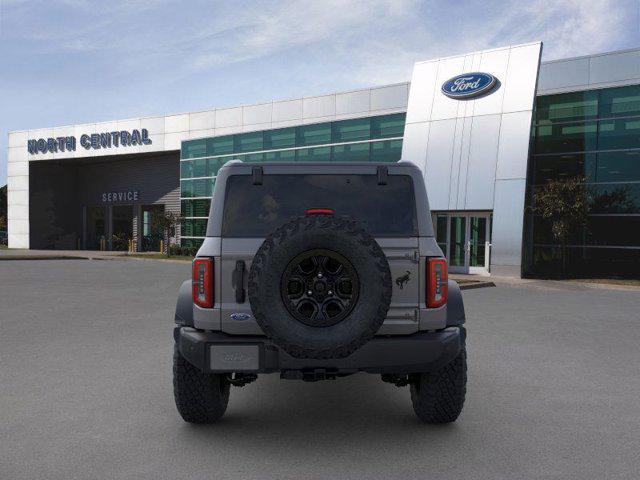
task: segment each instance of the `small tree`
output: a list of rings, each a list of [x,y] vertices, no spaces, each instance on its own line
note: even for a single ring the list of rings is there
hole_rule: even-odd
[[[164,240],[163,252],[170,256],[171,251],[170,246],[170,241],[175,235],[176,228],[184,218],[175,212],[167,211],[162,212],[156,212],[152,217],[152,223],[157,230],[162,233],[162,237]]]
[[[571,233],[585,226],[590,204],[589,193],[585,177],[574,177],[574,178],[550,180],[536,191],[534,195],[534,212],[540,215],[551,223],[551,233],[554,240],[561,245],[561,276],[566,278],[566,245]]]

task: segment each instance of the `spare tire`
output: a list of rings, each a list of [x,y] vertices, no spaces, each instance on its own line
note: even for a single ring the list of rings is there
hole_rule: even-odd
[[[294,219],[277,229],[265,239],[255,256],[250,269],[248,288],[249,301],[256,320],[266,335],[287,352],[295,357],[324,359],[346,357],[373,337],[384,321],[390,305],[392,290],[390,270],[386,257],[374,238],[352,219],[330,215],[311,215]]]

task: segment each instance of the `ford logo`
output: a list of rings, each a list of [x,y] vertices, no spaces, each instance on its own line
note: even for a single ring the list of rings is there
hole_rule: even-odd
[[[251,315],[247,313],[232,313],[231,315],[230,313],[230,318],[235,321],[245,321],[250,319]]]
[[[475,97],[491,91],[497,83],[497,79],[492,74],[478,72],[474,72],[456,76],[446,81],[441,87],[442,93],[448,97],[456,99],[465,99]]]

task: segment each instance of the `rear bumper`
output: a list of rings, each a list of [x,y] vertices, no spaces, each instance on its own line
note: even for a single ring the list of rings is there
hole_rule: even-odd
[[[347,374],[357,372],[403,374],[425,372],[439,369],[454,359],[459,352],[466,333],[464,327],[451,327],[435,332],[420,332],[411,335],[376,337],[347,357],[339,359],[302,359],[293,357],[265,337],[251,336],[231,336],[218,332],[203,332],[190,327],[175,327],[174,338],[182,355],[192,364],[203,372],[212,373],[242,373],[305,372],[321,371],[333,374]]]

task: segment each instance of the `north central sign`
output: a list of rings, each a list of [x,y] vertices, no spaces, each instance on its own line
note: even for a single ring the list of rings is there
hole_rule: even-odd
[[[494,88],[497,83],[497,79],[491,74],[479,72],[474,72],[456,76],[446,81],[441,88],[442,93],[448,97],[456,99],[466,99],[476,97],[489,92]]]
[[[100,133],[82,134],[79,140],[80,146],[86,150],[92,150],[133,146],[140,145],[148,145],[152,143],[147,129],[139,130],[135,129],[130,131],[117,131]],[[33,155],[41,153],[52,153],[70,151],[76,151],[77,141],[76,136],[61,136],[63,137],[33,139],[29,139],[27,143],[28,152]]]

